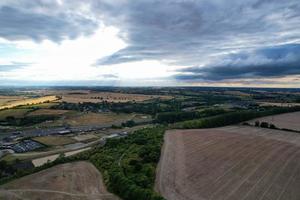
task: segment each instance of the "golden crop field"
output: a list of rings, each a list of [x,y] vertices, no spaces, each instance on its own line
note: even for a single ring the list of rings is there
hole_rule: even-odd
[[[13,108],[16,107],[26,105],[31,105],[44,103],[49,102],[55,101],[59,99],[57,96],[46,96],[42,97],[34,98],[19,100],[8,102],[0,106],[0,110],[5,109]]]
[[[157,98],[166,99],[170,99],[173,97],[169,96],[153,95],[133,94],[120,93],[108,92],[91,92],[89,93],[80,93],[76,94],[72,93],[63,94],[62,96],[62,100],[60,101],[63,101],[71,103],[90,102],[95,103],[104,101],[111,102],[126,102],[133,101],[140,102],[148,100]]]

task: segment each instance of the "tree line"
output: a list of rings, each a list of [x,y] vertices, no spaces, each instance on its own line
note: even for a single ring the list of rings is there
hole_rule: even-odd
[[[228,125],[235,124],[252,119],[265,116],[279,114],[283,113],[300,111],[300,107],[277,107],[275,108],[270,108],[266,110],[262,111],[250,110],[234,111],[236,112],[227,113],[211,117],[185,121],[176,123],[170,126],[172,128],[192,129],[195,128],[211,128],[224,126]]]
[[[172,112],[158,113],[155,118],[155,122],[160,123],[174,123],[176,122],[190,120],[199,118],[203,117],[207,117],[225,113],[228,112],[223,109],[218,109],[218,108],[216,109],[205,109],[201,111],[178,111]]]

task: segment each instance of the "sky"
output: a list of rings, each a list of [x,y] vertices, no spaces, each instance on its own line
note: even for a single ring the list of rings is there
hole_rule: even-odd
[[[0,86],[36,85],[139,86],[226,86],[249,87],[300,87],[300,0],[159,0],[16,0],[0,0]]]

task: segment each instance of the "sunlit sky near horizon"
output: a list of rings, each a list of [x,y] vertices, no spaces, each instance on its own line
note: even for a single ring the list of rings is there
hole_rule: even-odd
[[[225,86],[270,87],[300,87],[300,0],[294,0],[186,0],[95,0],[0,0],[0,85],[71,85],[104,86]]]

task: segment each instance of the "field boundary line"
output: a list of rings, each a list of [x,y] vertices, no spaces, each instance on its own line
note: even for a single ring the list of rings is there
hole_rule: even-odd
[[[73,193],[61,191],[54,190],[40,189],[7,189],[9,190],[5,190],[3,191],[14,192],[40,192],[51,193],[55,193],[67,195],[71,196],[86,197],[97,196],[101,197],[106,196],[112,196],[114,195],[107,193],[108,194],[103,193],[105,194],[91,194],[77,193]],[[0,191],[1,193],[1,189]]]

